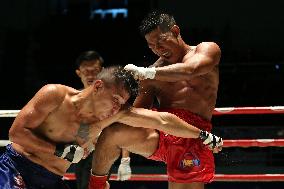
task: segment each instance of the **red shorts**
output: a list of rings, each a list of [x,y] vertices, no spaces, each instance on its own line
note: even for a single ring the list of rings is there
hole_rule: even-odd
[[[164,132],[159,131],[159,146],[155,153],[147,159],[166,162],[167,168],[168,179],[170,182],[185,183],[198,182],[202,182],[207,183],[212,181],[214,176],[215,169],[213,153],[207,147],[203,145],[200,139],[190,139],[177,137],[163,133]],[[205,120],[199,116],[187,110],[179,109],[159,109],[158,111],[164,112],[168,112],[174,114],[185,121],[203,130],[211,131],[212,125],[209,121]]]

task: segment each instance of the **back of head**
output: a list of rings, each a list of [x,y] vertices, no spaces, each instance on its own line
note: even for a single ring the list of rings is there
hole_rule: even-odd
[[[164,32],[170,31],[170,30],[176,23],[174,17],[168,13],[158,10],[156,10],[149,13],[148,14],[142,21],[139,28],[141,35],[144,36],[159,27],[160,27],[161,31]]]
[[[84,61],[90,61],[97,60],[98,60],[98,62],[99,60],[101,67],[104,62],[103,58],[101,56],[98,52],[94,51],[86,51],[82,53],[81,53],[76,60],[76,64],[78,69]]]
[[[120,86],[124,88],[130,95],[130,99],[132,100],[137,96],[138,92],[138,81],[135,80],[131,72],[124,69],[123,67],[119,66],[110,66],[112,67],[107,67],[102,70],[97,76],[97,79],[99,79],[103,81],[106,86]]]

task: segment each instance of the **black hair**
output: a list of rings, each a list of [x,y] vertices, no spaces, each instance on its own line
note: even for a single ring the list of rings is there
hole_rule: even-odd
[[[138,93],[138,81],[134,79],[134,77],[131,72],[124,69],[123,67],[119,66],[112,66],[104,68],[97,76],[97,79],[99,79],[103,81],[107,86],[113,85],[117,86],[121,86],[129,93],[130,97],[128,101],[128,102],[132,104]]]
[[[82,53],[81,53],[76,60],[76,64],[77,68],[79,68],[83,61],[88,61],[97,60],[99,61],[101,65],[105,62],[104,61],[100,54],[98,52],[94,51],[86,51]]]
[[[166,11],[159,10],[155,10],[151,12],[147,14],[147,15],[142,21],[139,27],[140,33],[143,37],[144,36],[154,30],[158,27],[160,27],[161,31],[164,32],[170,31],[170,30],[176,23],[175,19],[174,18],[171,14],[164,12]]]

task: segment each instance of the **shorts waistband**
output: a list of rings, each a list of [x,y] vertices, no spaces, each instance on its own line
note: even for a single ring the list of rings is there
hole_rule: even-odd
[[[161,112],[168,112],[173,114],[182,119],[190,124],[192,124],[197,127],[204,130],[211,131],[212,127],[212,125],[210,121],[205,119],[198,115],[190,111],[185,109],[171,108],[160,108],[156,109],[152,109]]]

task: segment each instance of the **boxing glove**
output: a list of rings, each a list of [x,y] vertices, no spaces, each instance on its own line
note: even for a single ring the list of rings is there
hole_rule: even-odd
[[[54,155],[58,157],[66,160],[72,163],[78,163],[84,156],[85,152],[83,148],[78,145],[72,145],[62,144],[58,144],[57,143],[56,148]]]

